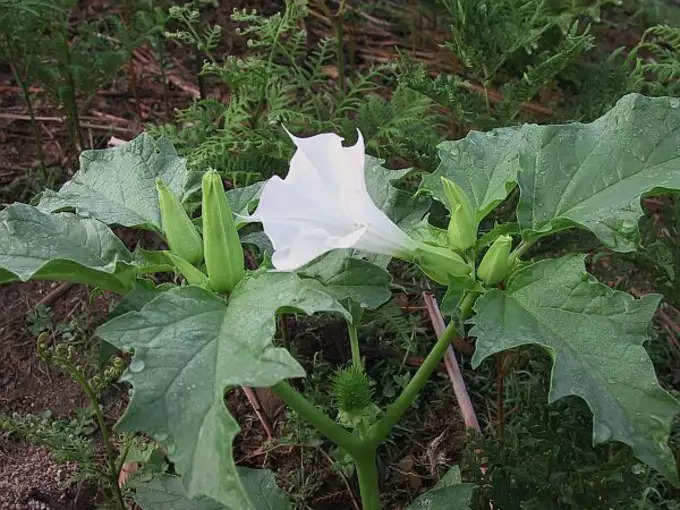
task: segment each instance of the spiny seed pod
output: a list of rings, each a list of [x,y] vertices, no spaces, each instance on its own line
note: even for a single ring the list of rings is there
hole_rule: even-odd
[[[480,264],[477,270],[478,277],[488,286],[495,285],[505,279],[513,264],[510,255],[512,244],[512,237],[508,235],[502,235],[498,237],[487,251]]]
[[[462,188],[452,181],[442,176],[441,180],[451,213],[451,216],[448,228],[448,234],[449,244],[453,249],[462,251],[471,248],[475,244],[477,236],[477,223],[472,205],[467,195]]]
[[[450,282],[451,277],[463,277],[467,275],[471,272],[471,267],[457,254],[449,249],[421,243],[415,251],[415,261],[426,275],[433,280],[447,286]]]
[[[229,293],[243,277],[245,273],[243,251],[230,207],[227,200],[221,177],[216,171],[210,170],[204,174],[202,182],[203,212],[202,212],[205,261],[208,273],[209,284],[212,289],[218,292]]]
[[[203,244],[199,233],[177,197],[162,181],[158,180],[156,186],[158,193],[161,215],[162,227],[171,251],[194,265],[200,263],[203,257]]]
[[[335,374],[333,382],[333,392],[338,408],[342,411],[350,413],[355,413],[362,410],[372,403],[373,389],[371,388],[369,379],[363,370],[354,366],[346,368],[341,369]]]

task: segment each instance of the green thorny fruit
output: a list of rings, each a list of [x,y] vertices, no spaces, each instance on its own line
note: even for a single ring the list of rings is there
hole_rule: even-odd
[[[202,211],[205,262],[207,267],[209,286],[217,292],[229,293],[243,277],[245,273],[244,264],[244,256],[239,237],[230,207],[227,200],[221,177],[216,171],[210,170],[204,174],[202,181]]]
[[[333,379],[333,392],[336,403],[339,409],[344,412],[351,413],[357,413],[372,404],[373,390],[370,385],[370,381],[362,368],[351,366],[337,371]]]
[[[475,219],[475,215],[470,200],[462,188],[452,181],[442,176],[441,180],[451,213],[451,216],[448,228],[448,236],[449,244],[454,250],[463,251],[468,249],[475,245],[477,237],[477,223]]]
[[[471,267],[457,254],[450,249],[422,243],[419,243],[418,247],[415,251],[415,261],[424,273],[431,279],[443,285],[449,285],[451,278],[458,278],[467,276],[471,271]]]
[[[171,252],[194,265],[200,263],[203,258],[203,244],[199,233],[177,197],[162,181],[158,180],[156,186],[158,193],[162,225]]]
[[[512,237],[508,235],[502,235],[498,237],[487,251],[480,264],[477,270],[478,277],[488,286],[495,285],[505,279],[512,267],[514,261],[510,255],[512,246]]]

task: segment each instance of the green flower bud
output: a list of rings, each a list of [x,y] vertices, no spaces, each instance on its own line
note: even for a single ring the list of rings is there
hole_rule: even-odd
[[[171,251],[192,264],[199,264],[203,257],[203,244],[199,233],[177,197],[161,180],[156,182],[161,213],[162,227]]]
[[[462,188],[452,181],[442,176],[441,180],[451,213],[451,217],[448,228],[448,237],[450,246],[456,250],[465,250],[471,248],[475,244],[477,236],[477,224],[474,211],[471,203],[467,195]]]
[[[494,285],[505,279],[513,264],[510,256],[512,245],[512,237],[508,235],[502,235],[498,237],[487,251],[480,264],[477,270],[478,277],[488,286]]]
[[[208,277],[201,271],[185,260],[169,252],[167,254],[175,266],[175,267],[186,279],[189,284],[206,288],[209,286]]]
[[[415,251],[415,261],[426,275],[433,280],[444,285],[449,285],[451,277],[463,277],[467,275],[471,272],[471,267],[457,254],[449,249],[421,243]]]
[[[245,273],[244,264],[244,255],[230,206],[229,206],[221,178],[217,172],[212,170],[205,173],[202,181],[203,211],[202,218],[203,222],[204,252],[205,261],[207,268],[210,287],[216,291],[228,293],[232,291],[235,286],[243,277]]]

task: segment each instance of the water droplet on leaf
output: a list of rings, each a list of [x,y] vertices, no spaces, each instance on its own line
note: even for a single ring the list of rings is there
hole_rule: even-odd
[[[139,359],[135,359],[130,363],[129,367],[128,367],[130,371],[134,373],[138,373],[142,371],[145,367],[145,362]]]

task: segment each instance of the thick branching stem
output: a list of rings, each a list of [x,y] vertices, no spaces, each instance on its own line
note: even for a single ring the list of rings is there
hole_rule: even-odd
[[[394,426],[414,401],[434,370],[440,363],[450,343],[457,335],[456,325],[452,320],[439,337],[435,345],[413,377],[395,401],[387,408],[383,417],[369,428],[364,435],[353,434],[327,416],[287,383],[283,381],[272,386],[272,390],[291,408],[323,434],[351,455],[356,465],[362,503],[364,510],[381,510],[376,454],[378,447],[388,436]],[[465,296],[461,304],[461,317],[466,317],[474,303],[475,295],[471,294]]]
[[[357,437],[352,435],[340,425],[331,419],[316,407],[297,391],[284,381],[282,381],[271,387],[274,393],[278,396],[301,417],[307,421],[325,436],[333,441],[354,457],[362,454],[363,446]]]
[[[369,431],[367,441],[374,449],[386,439],[393,427],[399,420],[414,401],[434,370],[440,363],[450,343],[457,334],[457,330],[452,320],[446,328],[416,373],[392,405],[388,406],[382,419],[373,425]]]
[[[72,369],[71,373],[74,378],[80,385],[89,398],[97,420],[106,451],[110,482],[112,486],[112,490],[121,509],[126,510],[126,506],[118,483],[119,468],[116,464],[116,457],[111,442],[110,432],[105,420],[99,403],[99,399],[96,391],[92,386],[75,367],[71,367]]]

